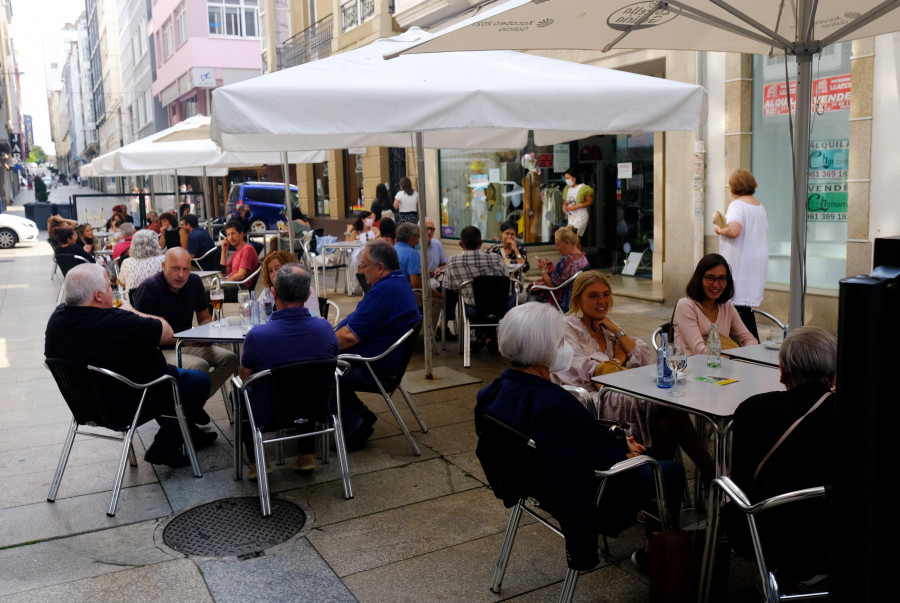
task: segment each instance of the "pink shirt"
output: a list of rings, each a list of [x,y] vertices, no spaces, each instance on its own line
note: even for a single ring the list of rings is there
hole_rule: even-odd
[[[249,244],[245,244],[232,255],[226,266],[226,272],[229,279],[236,272],[243,268],[247,270],[245,277],[257,269],[259,265],[259,258],[255,248]],[[254,281],[247,284],[247,288],[252,290],[255,286],[255,278]]]
[[[684,344],[687,355],[707,354],[706,340],[711,330],[711,322],[703,312],[699,304],[690,298],[684,297],[677,302],[673,318],[674,335],[675,341]],[[731,301],[717,304],[718,311],[717,326],[720,335],[728,336],[742,346],[758,344],[759,342],[750,334],[737,312]]]
[[[132,237],[127,237],[122,241],[116,244],[113,250],[113,258],[117,259],[125,252],[130,249],[130,246],[132,241]]]

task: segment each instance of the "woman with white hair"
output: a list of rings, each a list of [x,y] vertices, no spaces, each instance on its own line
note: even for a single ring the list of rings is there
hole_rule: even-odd
[[[146,279],[156,274],[162,270],[162,252],[159,246],[157,234],[148,229],[143,229],[133,236],[129,253],[129,257],[122,262],[117,281],[126,292],[137,287]]]
[[[736,411],[733,424],[733,447],[731,479],[745,492],[752,503],[786,492],[831,484],[834,447],[835,396],[832,391],[836,372],[837,351],[836,338],[821,328],[806,326],[794,330],[784,341],[779,352],[779,366],[785,390],[756,395],[745,400]],[[809,564],[817,555],[804,555],[798,548],[814,553],[827,546],[828,528],[821,529],[825,521],[810,526],[810,518],[823,519],[821,502],[805,502],[793,507],[769,511],[757,520],[767,560],[775,567],[792,567],[795,578],[802,579],[819,572]],[[724,520],[733,548],[742,554],[752,553],[746,519],[729,506],[725,511]]]
[[[614,534],[633,523],[638,506],[653,497],[652,476],[649,467],[640,470],[633,479],[614,483],[617,490],[600,511],[587,517],[579,503],[592,498],[591,488],[595,486],[594,470],[603,470],[626,458],[626,453],[612,446],[582,404],[562,387],[550,381],[550,372],[567,369],[572,360],[573,350],[564,337],[566,328],[563,316],[552,306],[535,301],[512,308],[501,322],[498,330],[499,352],[513,364],[498,379],[478,393],[475,411],[477,433],[481,434],[484,414],[489,414],[513,427],[535,441],[539,457],[558,503],[573,521],[579,522],[578,536],[567,540],[567,553],[570,557],[570,567],[588,569],[597,564],[597,533]],[[679,509],[684,473],[682,466],[670,461],[661,461],[670,509]],[[628,437],[629,455],[641,454]]]

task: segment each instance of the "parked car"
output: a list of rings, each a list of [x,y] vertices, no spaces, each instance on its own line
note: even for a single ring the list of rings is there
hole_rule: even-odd
[[[41,178],[45,185],[48,190],[52,188],[53,183],[53,179],[50,177],[45,176]]]
[[[239,205],[247,205],[251,208],[250,221],[250,227],[252,231],[277,230],[279,221],[287,223],[285,216],[284,191],[284,183],[264,182],[244,182],[234,184],[230,190],[226,208],[226,215],[233,215]],[[297,186],[291,185],[292,205],[297,206],[299,204]]]
[[[38,227],[33,221],[14,215],[0,213],[0,249],[8,249],[12,248],[19,242],[34,242],[38,240]]]

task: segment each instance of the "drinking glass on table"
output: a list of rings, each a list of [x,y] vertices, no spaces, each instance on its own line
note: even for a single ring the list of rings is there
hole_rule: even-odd
[[[113,305],[115,308],[119,308],[123,305],[122,295],[117,288],[114,288],[112,292],[113,296]]]
[[[224,291],[221,287],[217,286],[210,290],[210,302],[213,308],[213,318],[212,327],[222,327],[226,324],[223,320],[222,312],[224,297]]]
[[[668,395],[675,397],[681,397],[685,395],[683,391],[678,391],[679,371],[683,377],[683,372],[686,368],[687,364],[687,358],[683,344],[677,343],[669,343],[666,348],[666,360],[672,372],[673,378],[673,386]]]

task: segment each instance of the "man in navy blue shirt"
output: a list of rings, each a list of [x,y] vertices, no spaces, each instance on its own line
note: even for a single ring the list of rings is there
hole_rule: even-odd
[[[187,247],[187,251],[191,259],[199,258],[215,246],[210,235],[206,230],[198,228],[198,220],[196,215],[192,214],[186,214],[182,220],[182,227],[188,234]],[[202,264],[203,270],[216,270],[218,263],[218,259],[215,254],[211,254],[205,258]]]
[[[372,287],[365,295],[354,311],[338,325],[336,332],[339,347],[342,353],[355,354],[364,357],[372,357],[380,355],[421,319],[409,281],[400,270],[398,256],[393,246],[387,240],[377,239],[368,243],[357,267]],[[342,420],[348,449],[360,448],[373,432],[373,426],[377,418],[356,395],[355,388],[374,385],[366,367],[356,364],[341,377],[341,400]],[[373,366],[377,374],[387,376],[396,374],[402,361],[402,348],[399,348]]]
[[[410,223],[403,223],[397,229],[397,242],[393,248],[397,252],[400,270],[409,280],[410,284],[413,289],[417,306],[421,311],[423,295],[422,290],[424,286],[430,286],[430,279],[422,279],[420,250],[416,249],[419,241],[419,231],[417,225]],[[432,319],[433,324],[436,328],[442,306],[441,293],[437,291],[431,291]]]
[[[246,335],[239,371],[240,379],[246,379],[255,373],[281,365],[302,361],[335,358],[338,353],[338,343],[333,329],[326,320],[312,316],[304,305],[310,294],[310,275],[299,264],[290,263],[281,267],[276,273],[274,285],[271,289],[276,310],[268,323],[256,326]],[[253,384],[250,401],[256,423],[265,426],[271,420],[267,381],[263,379]],[[292,467],[296,471],[309,471],[315,469],[314,437],[298,439],[298,456]],[[246,428],[243,432],[245,448],[251,467],[249,479],[257,478],[251,433]],[[314,423],[306,423],[297,427],[301,431],[313,431]],[[298,384],[298,392],[302,385]]]

